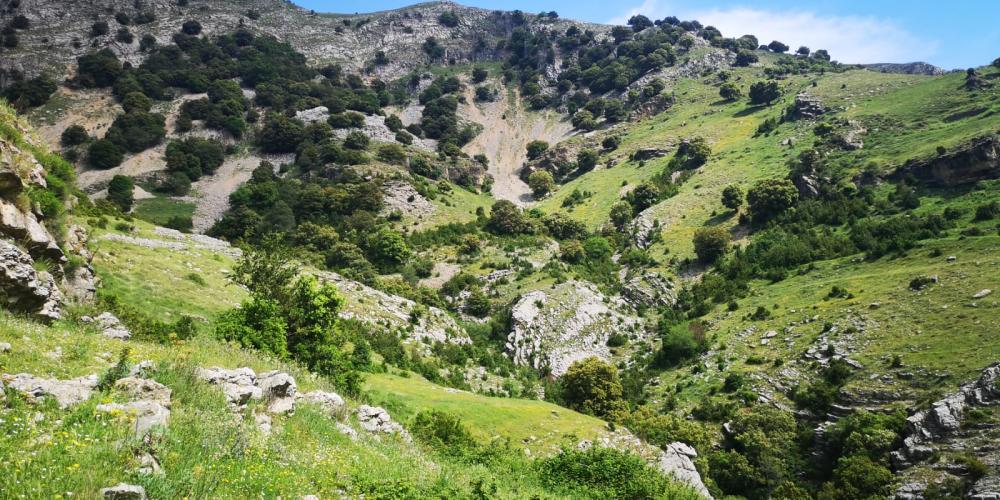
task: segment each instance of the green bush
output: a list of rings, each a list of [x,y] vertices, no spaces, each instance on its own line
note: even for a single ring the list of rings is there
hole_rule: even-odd
[[[698,495],[677,484],[645,463],[643,459],[635,455],[614,449],[593,446],[586,450],[565,448],[559,453],[535,462],[543,484],[558,491],[564,489],[577,488],[589,498],[634,499],[673,498],[698,498]]]
[[[606,416],[614,412],[623,410],[626,406],[623,396],[623,390],[617,369],[613,366],[595,357],[591,357],[583,360],[574,362],[560,380],[563,398],[567,406],[580,412],[601,417]]]
[[[90,166],[97,169],[109,169],[117,166],[121,164],[124,158],[124,151],[115,143],[107,139],[102,139],[92,143],[88,149],[87,161]]]
[[[434,449],[449,455],[464,455],[476,448],[477,444],[472,435],[459,418],[451,414],[436,410],[419,412],[413,419],[409,427],[411,434],[422,443]]]

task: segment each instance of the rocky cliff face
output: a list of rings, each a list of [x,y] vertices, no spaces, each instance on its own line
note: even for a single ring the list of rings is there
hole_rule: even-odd
[[[1000,135],[989,135],[972,141],[954,151],[950,151],[933,158],[911,161],[899,168],[891,177],[895,179],[901,179],[912,176],[923,182],[934,186],[945,187],[955,186],[1000,177]]]
[[[936,66],[923,62],[913,62],[909,63],[879,63],[863,65],[870,70],[886,73],[893,73],[917,75],[923,75],[932,76],[944,74],[944,70]]]
[[[47,190],[46,170],[35,156],[36,152],[45,150],[41,142],[35,138],[32,129],[6,106],[0,106],[0,123],[5,126],[0,132],[0,295],[9,309],[32,315],[46,322],[60,317],[64,298],[59,287],[71,283],[84,287],[93,283],[93,274],[85,258],[78,259],[72,267],[58,239],[49,231],[40,206],[32,199],[32,194]],[[85,294],[79,295],[73,292],[73,298],[89,299]],[[78,242],[81,235],[73,234]]]
[[[136,64],[143,58],[138,41],[148,33],[160,43],[168,43],[186,20],[197,20],[209,36],[231,31],[241,26],[289,42],[315,65],[337,62],[354,71],[367,69],[383,79],[394,79],[432,62],[421,46],[430,37],[436,38],[443,50],[443,55],[433,63],[463,63],[496,58],[496,38],[506,36],[521,22],[511,13],[466,7],[449,2],[433,2],[385,12],[349,15],[317,14],[281,0],[192,0],[182,7],[174,0],[21,0],[18,7],[11,8],[11,0],[2,0],[0,6],[2,19],[24,14],[31,22],[33,28],[19,33],[20,47],[5,53],[0,64],[0,76],[21,73],[31,77],[45,72],[63,76],[77,56],[107,46],[124,60]],[[128,26],[136,41],[127,44],[116,40],[116,32],[121,27],[114,18],[120,11],[134,18],[140,13],[152,12],[156,19],[146,24]],[[571,24],[604,33],[607,27],[564,20],[537,20],[534,15],[524,15],[525,25],[532,30],[566,30]],[[104,35],[92,36],[91,27],[97,21],[107,22],[111,29]],[[439,19],[444,12],[454,12],[459,20],[456,26],[445,26]],[[376,65],[376,53],[384,52],[385,59]]]
[[[529,292],[521,297],[512,309],[513,331],[508,335],[507,349],[516,363],[541,368],[548,367],[553,375],[562,376],[573,362],[590,357],[610,360],[613,355],[607,341],[612,335],[617,334],[639,338],[643,335],[639,318],[623,312],[628,310],[626,304],[620,300],[606,297],[591,283],[572,281],[561,284],[550,290]]]

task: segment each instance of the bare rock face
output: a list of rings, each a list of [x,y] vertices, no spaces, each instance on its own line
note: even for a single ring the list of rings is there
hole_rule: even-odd
[[[407,332],[408,336],[405,340],[413,342],[442,342],[458,344],[470,344],[471,340],[465,332],[451,316],[444,311],[434,307],[421,308],[414,302],[406,298],[386,293],[348,279],[334,272],[316,272],[319,279],[333,283],[342,291],[347,301],[340,314],[344,319],[354,319],[380,327],[387,327]]]
[[[639,318],[621,313],[627,306],[620,300],[607,299],[592,283],[572,281],[562,284],[551,290],[530,292],[522,296],[512,310],[513,330],[508,337],[506,347],[516,364],[532,366],[536,368],[549,367],[555,376],[563,375],[573,362],[590,357],[596,357],[607,360],[612,356],[607,341],[611,334],[638,330]]]
[[[933,454],[935,444],[960,430],[965,410],[971,406],[983,406],[997,402],[1000,397],[1000,361],[984,369],[979,378],[960,387],[958,391],[948,395],[932,404],[931,408],[917,413],[907,419],[906,437],[902,449],[893,453],[893,460],[898,468],[905,468]]]
[[[31,398],[53,397],[61,408],[67,408],[81,403],[88,400],[98,385],[98,377],[94,375],[67,380],[49,379],[40,378],[26,373],[11,376],[4,376],[7,386]]]
[[[822,115],[827,111],[820,99],[808,93],[804,92],[796,95],[794,105],[794,112],[797,117],[807,119],[815,119]]]
[[[673,283],[668,279],[656,273],[651,272],[636,276],[625,283],[622,292],[625,299],[635,306],[641,305],[650,307],[659,306],[671,306],[677,303],[676,293]]]
[[[256,375],[251,368],[241,368],[230,370],[219,368],[200,368],[195,372],[198,377],[212,385],[220,385],[230,405],[238,408],[244,406],[252,399],[260,399],[264,393],[256,385]]]
[[[52,276],[46,272],[35,270],[33,261],[30,255],[8,241],[0,240],[0,290],[6,298],[6,306],[11,309],[32,314],[45,321],[51,321],[61,317],[61,308],[62,296]]]
[[[383,215],[387,215],[397,210],[402,214],[417,220],[421,220],[432,215],[436,210],[435,206],[415,189],[410,183],[403,181],[388,181],[383,186]]]
[[[697,457],[697,452],[690,446],[680,442],[675,442],[668,445],[659,457],[657,468],[665,474],[670,475],[694,488],[697,492],[706,497],[711,498],[711,495],[702,480],[692,460]]]
[[[939,187],[948,187],[974,183],[983,180],[1000,178],[1000,135],[988,135],[974,140],[952,151],[927,159],[910,161],[896,170],[889,178],[896,180],[903,179],[911,176],[917,178],[920,182]]]
[[[27,211],[23,211],[13,203],[0,197],[0,233],[17,241],[22,241],[33,257],[40,258],[45,258],[55,263],[63,263],[66,259],[63,253],[50,233],[38,220],[34,213]]]

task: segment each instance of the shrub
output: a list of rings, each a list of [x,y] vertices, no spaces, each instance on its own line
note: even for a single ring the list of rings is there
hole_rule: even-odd
[[[88,149],[88,154],[87,161],[90,166],[97,169],[109,169],[117,166],[121,164],[123,160],[124,152],[117,144],[107,139],[102,139],[92,143]]]
[[[730,101],[734,101],[738,99],[743,95],[739,88],[735,83],[731,82],[726,82],[720,86],[719,94],[721,98]]]
[[[132,208],[134,201],[133,193],[134,185],[131,178],[123,175],[115,175],[108,185],[107,200],[119,208],[124,213],[128,213]]]
[[[110,30],[108,23],[104,21],[97,21],[92,24],[90,34],[91,37],[96,37],[103,36],[108,34]]]
[[[552,488],[564,488],[568,486],[574,486],[585,489],[592,498],[620,498],[625,499],[670,498],[681,497],[683,487],[679,487],[666,476],[653,469],[641,457],[611,448],[593,446],[585,450],[565,448],[559,453],[535,462],[543,483]]]
[[[554,178],[551,173],[546,170],[536,170],[529,175],[528,184],[531,189],[534,196],[540,199],[552,191],[555,186]]]
[[[489,74],[487,69],[480,66],[478,66],[473,69],[472,74],[472,81],[477,84],[483,82],[487,79]]]
[[[750,216],[756,221],[769,219],[791,208],[798,199],[798,191],[792,182],[786,179],[764,179],[754,184],[747,194],[747,199]]]
[[[529,160],[534,160],[541,156],[549,147],[549,143],[539,140],[535,140],[528,143],[526,147],[527,151],[527,156]]]
[[[61,144],[64,146],[74,146],[85,143],[90,138],[85,129],[81,125],[75,124],[66,128],[61,135]]]
[[[582,149],[577,156],[577,170],[580,172],[586,172],[592,170],[597,164],[599,157],[598,153],[596,151],[589,149]]]
[[[264,125],[259,134],[257,140],[263,151],[269,153],[291,153],[296,151],[299,145],[305,138],[305,130],[301,122],[281,115],[272,113],[267,116]]]
[[[569,240],[567,241],[560,242],[559,246],[560,250],[560,257],[563,261],[574,264],[582,261],[586,255],[582,245],[579,240]]]
[[[57,89],[56,83],[52,80],[46,77],[33,78],[33,79],[16,82],[3,91],[2,95],[10,102],[19,109],[23,109],[40,106],[46,103]]]
[[[601,417],[624,408],[623,389],[618,373],[615,367],[595,357],[591,357],[583,360],[574,362],[560,380],[564,400],[567,406],[580,412]]]
[[[744,194],[738,185],[732,184],[723,189],[721,202],[723,206],[732,210],[738,210],[742,203]]]
[[[187,20],[182,25],[181,31],[185,34],[193,36],[200,34],[202,30],[202,26],[198,21],[194,20]]]
[[[356,112],[343,112],[345,113],[332,114],[328,119],[328,124],[335,129],[356,128],[360,128],[364,126],[364,115]],[[389,119],[386,119],[386,125],[389,126]]]
[[[170,172],[183,174],[191,181],[196,181],[203,175],[212,175],[225,161],[225,147],[219,142],[215,140],[190,137],[177,141],[171,141],[166,148],[165,159],[167,168]],[[177,188],[184,187],[180,184],[173,186]]]
[[[356,150],[366,150],[371,140],[363,132],[357,131],[351,131],[344,140],[344,146],[349,149]]]
[[[108,87],[115,83],[124,70],[121,63],[112,51],[108,49],[104,49],[98,52],[81,56],[77,60],[78,65],[77,80],[82,86],[91,88]]]
[[[463,455],[476,448],[477,444],[471,433],[459,418],[449,413],[436,410],[419,412],[414,418],[409,427],[411,434],[422,443],[435,449],[451,455]]]
[[[141,152],[160,143],[166,135],[164,115],[136,111],[123,114],[118,116],[106,134],[105,138],[114,142],[127,152],[137,153]]]
[[[742,49],[737,52],[735,63],[735,66],[742,67],[750,66],[752,64],[758,62],[758,56],[754,52],[749,50]]]
[[[728,249],[730,239],[730,235],[728,231],[719,227],[705,227],[697,229],[693,237],[694,248],[699,260],[703,263],[710,264],[716,261],[725,254]]]
[[[530,223],[519,208],[511,202],[506,200],[501,200],[494,203],[492,207],[490,217],[487,223],[487,228],[496,233],[502,235],[511,235],[521,233],[528,233],[532,231],[532,227]]]
[[[975,220],[978,221],[991,220],[1000,215],[1000,203],[992,200],[991,202],[985,203],[976,207],[975,214]]]
[[[216,333],[220,338],[239,343],[242,347],[263,350],[271,353],[279,357],[284,357],[288,355],[285,320],[282,316],[279,304],[275,301],[258,296],[246,301],[238,308],[232,309],[222,314],[216,324]]]
[[[438,19],[443,26],[450,27],[455,27],[460,23],[460,19],[456,12],[452,10],[453,11],[446,11],[441,13]]]
[[[774,101],[781,97],[781,91],[776,81],[767,81],[765,82],[756,82],[751,85],[749,95],[751,104],[758,105],[764,104],[769,105]]]

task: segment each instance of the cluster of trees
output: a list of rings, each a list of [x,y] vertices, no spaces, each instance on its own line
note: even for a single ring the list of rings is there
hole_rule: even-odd
[[[419,96],[419,101],[424,107],[419,127],[414,127],[408,130],[415,135],[428,138],[437,139],[439,151],[452,156],[461,155],[460,148],[472,140],[478,132],[472,125],[462,124],[458,121],[457,113],[459,100],[458,94],[461,89],[461,83],[459,79],[454,77],[437,77]]]
[[[222,339],[237,342],[244,347],[266,351],[281,359],[293,359],[305,365],[315,373],[331,378],[341,390],[350,395],[360,394],[361,378],[359,371],[367,369],[371,363],[368,345],[364,336],[341,327],[338,314],[345,300],[331,283],[321,283],[314,277],[306,275],[297,277],[297,268],[290,260],[288,252],[281,247],[277,239],[271,238],[259,247],[246,252],[234,268],[231,279],[234,283],[245,286],[251,296],[239,307],[224,313],[216,323],[216,334]]]

